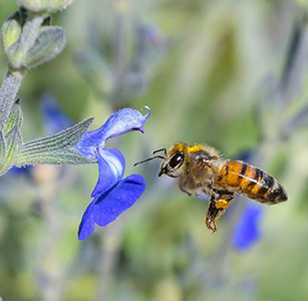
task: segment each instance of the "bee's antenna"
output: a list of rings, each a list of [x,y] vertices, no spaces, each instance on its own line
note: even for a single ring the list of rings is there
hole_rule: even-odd
[[[166,158],[167,152],[166,148],[162,148],[154,151],[153,150],[153,154],[155,154],[159,152],[163,151]]]
[[[132,166],[134,166],[150,161],[154,159],[158,159],[157,158],[161,159],[165,159],[165,158],[167,154],[166,148],[163,148],[156,150],[152,153],[155,154],[158,152],[164,151],[162,152],[164,152],[164,156],[159,155],[151,157],[147,159],[137,162]]]
[[[159,155],[159,156],[150,157],[150,158],[143,160],[138,162],[133,165],[134,166],[147,162],[157,158],[164,159],[166,158],[164,157]]]

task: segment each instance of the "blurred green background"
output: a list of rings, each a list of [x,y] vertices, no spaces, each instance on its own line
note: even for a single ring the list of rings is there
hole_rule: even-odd
[[[60,105],[74,123],[94,115],[93,129],[98,127],[117,109],[127,105],[139,110],[145,104],[151,108],[152,115],[145,125],[145,134],[131,133],[110,142],[109,146],[116,145],[126,156],[126,175],[139,172],[146,178],[148,185],[144,194],[133,207],[105,228],[97,228],[93,236],[81,242],[77,240],[77,230],[83,211],[91,200],[90,195],[97,179],[97,166],[66,167],[38,166],[31,170],[31,176],[3,176],[0,194],[0,295],[4,301],[48,300],[153,300],[157,301],[200,300],[308,300],[308,167],[308,127],[304,126],[291,131],[286,139],[279,135],[280,120],[299,112],[306,106],[308,93],[306,88],[308,45],[305,23],[306,1],[245,0],[241,1],[173,0],[109,0],[76,0],[72,5],[52,17],[52,24],[62,26],[67,32],[67,45],[64,51],[53,60],[28,72],[19,91],[24,117],[22,132],[25,141],[45,135],[40,110],[40,97],[47,91],[57,98]],[[151,155],[152,151],[164,147],[168,148],[176,141],[212,144],[228,158],[238,158],[242,152],[255,151],[254,162],[275,176],[288,191],[289,201],[273,207],[266,207],[260,224],[262,236],[249,250],[240,252],[230,246],[230,237],[241,207],[235,202],[233,210],[218,221],[218,231],[214,236],[204,225],[207,202],[181,193],[174,181],[166,177],[157,178],[159,162],[155,161],[133,168],[134,163]],[[298,53],[286,85],[287,89],[277,90],[277,84],[285,74],[296,23],[302,26],[303,53]],[[15,1],[0,0],[0,20],[2,24],[17,9]],[[137,52],[137,29],[144,25],[148,26],[149,36],[144,52]],[[123,79],[125,68],[132,58],[140,64]],[[0,50],[0,71],[3,78],[7,69],[6,57]],[[114,84],[114,73],[121,78],[121,88]]]

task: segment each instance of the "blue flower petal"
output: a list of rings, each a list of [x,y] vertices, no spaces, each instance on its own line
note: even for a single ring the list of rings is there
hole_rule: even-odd
[[[117,186],[112,189],[98,198],[95,205],[93,209],[93,218],[96,224],[100,226],[105,226],[113,221],[122,213],[132,206],[142,194],[144,192],[146,184],[142,176],[135,174],[133,174],[122,180],[120,182]]]
[[[151,111],[147,106],[144,107],[148,110],[148,114],[142,115],[139,111],[129,108],[125,108],[118,111],[115,114],[111,115],[104,125],[98,129],[85,133],[81,139],[75,147],[75,148],[85,156],[89,158],[95,157],[95,150],[98,148],[103,148],[105,145],[107,139],[121,135],[129,132],[134,130],[138,130],[143,132],[143,126],[146,120],[150,117]]]
[[[253,203],[249,202],[244,209],[237,225],[233,233],[232,239],[232,243],[233,247],[239,251],[245,251],[249,249],[252,245],[258,241],[261,235],[259,227],[263,211],[263,208],[261,204]]]
[[[96,200],[93,200],[89,205],[83,215],[82,220],[80,224],[78,232],[78,236],[79,240],[83,240],[85,239],[93,233],[95,229],[95,223],[93,219],[93,214],[92,214],[95,203]]]
[[[103,149],[96,150],[96,157],[98,161],[99,175],[98,181],[92,193],[91,197],[95,197],[98,194],[102,194],[118,183],[122,179],[125,169],[125,159],[123,155],[120,151],[116,149],[111,149],[105,148]]]

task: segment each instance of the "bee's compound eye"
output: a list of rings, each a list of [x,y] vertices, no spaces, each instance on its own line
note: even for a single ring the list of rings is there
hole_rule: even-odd
[[[173,169],[179,168],[182,164],[184,160],[184,154],[181,152],[179,152],[172,156],[169,162],[169,166]]]

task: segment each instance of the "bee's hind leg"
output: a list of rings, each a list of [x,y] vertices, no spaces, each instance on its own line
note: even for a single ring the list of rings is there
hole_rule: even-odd
[[[206,217],[206,221],[205,222],[207,227],[215,233],[217,230],[216,224],[216,220],[224,213],[226,209],[234,199],[235,198],[235,194],[231,192],[225,191],[214,191],[218,194],[216,196],[212,196],[210,201],[209,204]]]

